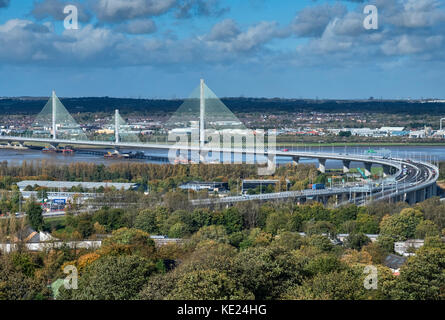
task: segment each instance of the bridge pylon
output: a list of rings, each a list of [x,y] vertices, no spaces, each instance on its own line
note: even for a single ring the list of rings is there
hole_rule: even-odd
[[[55,140],[86,141],[88,140],[85,133],[81,127],[69,113],[57,96],[55,90],[52,90],[52,94],[43,109],[36,117],[29,130],[32,134],[32,138],[41,138]]]
[[[56,140],[57,138],[57,126],[56,122],[57,116],[56,94],[54,89],[52,92],[52,126],[53,140]]]

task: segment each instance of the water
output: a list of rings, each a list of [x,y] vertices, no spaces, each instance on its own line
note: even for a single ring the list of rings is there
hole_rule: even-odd
[[[159,163],[165,163],[165,162],[143,159],[145,160],[135,159],[130,160],[120,159],[107,159],[100,155],[84,154],[80,152],[70,155],[66,155],[51,153],[44,153],[38,150],[30,150],[0,149],[0,162],[5,160],[11,164],[20,165],[25,159],[27,162],[45,160],[51,162],[66,164],[76,162],[86,162],[100,164],[110,164],[120,162]],[[295,151],[318,152],[329,153],[333,152],[354,155],[358,154],[363,155],[367,150],[372,149],[378,152],[381,149],[389,150],[392,157],[408,157],[416,159],[445,161],[445,146],[394,146],[390,147],[372,146],[367,147],[297,147],[283,147],[282,149],[286,148],[290,151]],[[163,156],[167,157],[167,150],[161,150],[151,149],[149,150],[143,150],[146,156]],[[328,160],[326,166],[330,169],[335,169],[342,168],[342,161]],[[317,164],[317,159],[300,159],[300,163],[312,163]],[[278,158],[277,163],[286,163],[291,160],[288,158]],[[351,168],[362,166],[362,164],[351,162]],[[241,161],[241,155],[235,156],[235,161]],[[136,151],[134,150],[120,150],[123,152]],[[95,151],[105,152],[103,149]]]

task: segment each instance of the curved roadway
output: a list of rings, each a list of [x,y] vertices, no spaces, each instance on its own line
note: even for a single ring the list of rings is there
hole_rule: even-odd
[[[397,172],[383,181],[382,185],[371,184],[359,187],[352,187],[318,190],[309,190],[258,195],[243,196],[214,199],[192,200],[193,204],[209,204],[217,202],[224,203],[257,200],[277,199],[294,197],[311,196],[318,196],[357,192],[362,193],[369,193],[369,200],[376,200],[399,196],[433,186],[437,181],[439,174],[438,168],[434,164],[418,161],[411,161],[402,159],[378,157],[374,156],[364,156],[344,154],[326,153],[285,151],[275,150],[267,150],[263,152],[270,156],[274,156],[298,158],[309,158],[327,160],[341,160],[371,164],[375,164],[395,168]],[[263,154],[253,149],[231,148],[218,148],[193,146],[158,144],[136,143],[118,143],[102,141],[76,141],[68,140],[19,137],[5,136],[0,136],[0,141],[10,142],[15,141],[24,143],[27,142],[36,142],[52,144],[87,145],[112,147],[116,148],[159,149],[187,150],[197,152],[207,152],[211,151],[215,152],[245,154]],[[366,203],[368,197],[364,196],[363,199],[355,199],[356,203],[362,204]]]

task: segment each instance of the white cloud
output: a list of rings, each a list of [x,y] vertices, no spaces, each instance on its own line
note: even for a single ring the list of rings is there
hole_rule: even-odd
[[[230,19],[226,19],[221,21],[213,26],[210,32],[206,37],[207,40],[212,41],[217,41],[231,39],[238,35],[240,32],[239,28],[234,20]]]
[[[334,18],[338,17],[342,17],[346,14],[347,10],[345,6],[338,3],[333,5],[327,4],[320,5],[312,7],[305,8],[298,13],[295,18],[291,25],[291,29],[297,36],[302,37],[317,37],[322,35],[328,25]]]
[[[156,25],[154,21],[150,19],[139,19],[137,20],[133,20],[123,24],[119,25],[116,29],[118,31],[130,34],[149,34],[154,33],[157,29]]]
[[[78,10],[78,15],[79,21],[84,22],[88,22],[91,18],[91,14],[87,10],[83,3],[77,1],[55,0],[43,0],[35,3],[31,13],[36,19],[41,20],[50,17],[56,20],[61,21],[65,19],[66,15],[64,11],[65,6],[69,5],[75,5]]]
[[[166,13],[168,11],[176,5],[176,0],[98,0],[95,6],[97,16],[99,20],[107,22],[116,22],[138,18],[156,16]]]

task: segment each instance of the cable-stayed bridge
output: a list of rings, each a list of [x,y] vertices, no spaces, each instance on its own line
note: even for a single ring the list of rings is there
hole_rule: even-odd
[[[120,149],[151,149],[168,151],[170,161],[172,162],[179,157],[185,157],[188,162],[219,163],[267,163],[268,169],[264,170],[266,176],[273,173],[277,157],[290,158],[295,165],[303,158],[318,159],[319,171],[326,172],[326,160],[342,160],[344,173],[348,172],[352,162],[364,163],[364,176],[370,176],[372,165],[382,166],[385,179],[381,187],[369,185],[364,189],[350,187],[312,191],[292,192],[253,196],[231,197],[215,200],[194,200],[194,205],[208,205],[212,203],[231,203],[243,201],[294,198],[308,199],[314,197],[325,202],[326,197],[342,195],[338,203],[353,202],[363,204],[370,200],[387,199],[404,200],[410,203],[414,203],[436,195],[436,184],[439,174],[437,165],[426,162],[366,155],[279,150],[275,148],[273,136],[269,134],[265,144],[265,133],[246,128],[201,80],[200,85],[184,103],[166,124],[170,143],[143,143],[116,110],[107,128],[113,134],[105,139],[89,139],[87,134],[69,113],[57,97],[54,91],[48,102],[36,118],[28,132],[20,136],[0,135],[0,142],[11,144],[39,143],[56,148],[60,145],[81,146],[93,146]]]

